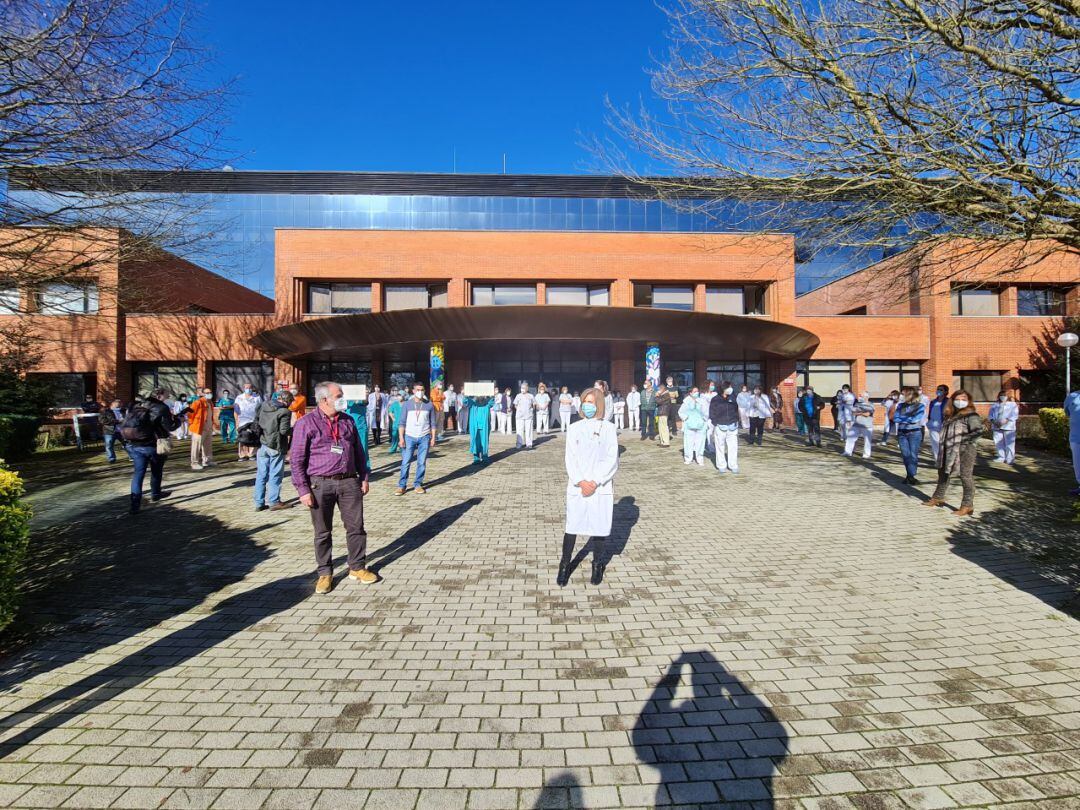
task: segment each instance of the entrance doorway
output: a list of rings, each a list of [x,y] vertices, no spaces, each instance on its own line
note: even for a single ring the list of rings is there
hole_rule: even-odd
[[[543,381],[556,391],[565,384],[571,392],[587,389],[597,379],[607,379],[610,373],[610,358],[607,346],[572,342],[547,342],[539,343],[489,342],[478,348],[472,359],[472,378],[479,380],[494,380],[500,391],[508,387],[515,393],[522,382],[527,382],[534,391],[539,381]]]

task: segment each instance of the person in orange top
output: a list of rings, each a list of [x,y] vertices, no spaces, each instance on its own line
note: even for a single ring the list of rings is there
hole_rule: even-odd
[[[432,386],[430,398],[435,411],[435,420],[438,431],[438,435],[441,437],[443,430],[443,411],[445,396],[443,391],[442,384],[437,382]]]
[[[191,438],[190,462],[193,470],[200,470],[213,466],[212,453],[213,421],[213,410],[212,393],[210,389],[204,388],[199,390],[198,395],[194,398],[189,407],[188,422]]]
[[[292,413],[291,420],[291,424],[295,425],[297,421],[305,415],[306,411],[306,396],[300,394],[298,386],[295,383],[289,386],[289,392],[292,398],[288,408]]]

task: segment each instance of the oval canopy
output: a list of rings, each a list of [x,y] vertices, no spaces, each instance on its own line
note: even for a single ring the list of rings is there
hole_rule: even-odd
[[[287,360],[315,359],[327,356],[365,358],[431,343],[470,343],[515,341],[654,342],[664,345],[693,345],[716,356],[733,357],[746,353],[763,352],[787,358],[806,357],[819,343],[817,336],[805,329],[758,317],[645,308],[547,305],[479,306],[400,310],[376,313],[316,317],[260,332],[249,342],[267,354]]]

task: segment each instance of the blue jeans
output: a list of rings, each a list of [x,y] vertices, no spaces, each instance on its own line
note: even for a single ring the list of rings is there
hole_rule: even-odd
[[[223,443],[227,444],[237,442],[237,437],[236,424],[234,420],[228,419],[226,420],[220,420],[220,430]]]
[[[906,471],[909,477],[915,477],[918,469],[918,459],[924,432],[920,429],[898,432],[898,440]]]
[[[133,460],[134,468],[131,485],[131,495],[136,496],[141,496],[145,475],[149,467],[151,477],[150,492],[152,497],[160,495],[161,491],[163,471],[166,456],[157,454],[155,446],[128,445],[128,452]]]
[[[103,436],[106,457],[109,462],[116,462],[115,443],[119,439],[123,448],[123,441],[118,431],[110,431]]]
[[[257,507],[262,506],[265,502],[271,505],[281,502],[280,494],[284,471],[284,454],[280,452],[276,455],[272,455],[266,446],[261,445],[256,454],[257,468],[254,493],[254,502]]]
[[[430,443],[430,435],[426,434],[420,437],[413,437],[406,435],[403,450],[398,484],[398,488],[405,488],[408,482],[409,472],[414,452],[416,453],[417,466],[414,486],[422,486],[426,468],[426,464]]]

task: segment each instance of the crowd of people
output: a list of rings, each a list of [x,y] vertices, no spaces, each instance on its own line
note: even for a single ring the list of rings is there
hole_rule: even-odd
[[[428,395],[422,382],[384,392],[377,385],[359,399],[348,399],[342,386],[333,382],[316,384],[313,409],[294,384],[265,397],[247,383],[235,397],[226,389],[216,399],[210,388],[174,397],[163,387],[126,407],[117,399],[105,406],[88,397],[83,411],[97,415],[108,463],[115,463],[118,445],[133,460],[130,512],[140,513],[146,474],[150,473],[150,501],[157,501],[171,494],[162,488],[164,465],[174,439],[190,438],[190,468],[201,471],[214,466],[212,440],[216,426],[225,445],[236,444],[238,461],[255,461],[254,509],[286,510],[292,505],[281,497],[287,459],[300,503],[311,509],[319,574],[317,592],[332,589],[331,528],[334,509],[342,511],[351,579],[366,583],[378,579],[367,567],[362,498],[368,490],[372,454],[385,438],[389,453],[400,456],[395,495],[411,492],[424,495],[428,453],[450,433],[468,435],[473,464],[488,462],[490,434],[516,434],[516,447],[531,451],[536,437],[555,432],[565,435],[568,482],[566,533],[557,581],[565,586],[576,536],[587,535],[594,540],[593,582],[602,580],[604,568],[603,539],[610,531],[613,478],[618,466],[618,436],[627,429],[666,448],[681,434],[684,464],[705,466],[710,453],[718,472],[738,474],[740,446],[762,446],[764,431],[783,431],[784,401],[779,389],[711,381],[681,393],[671,378],[632,386],[625,397],[600,379],[583,392],[522,383],[515,395],[509,388],[484,396],[466,396],[438,383]],[[928,506],[944,505],[949,483],[958,478],[963,490],[958,516],[974,513],[976,442],[990,427],[998,462],[1014,464],[1019,405],[1003,389],[983,420],[967,391],[938,386],[932,399],[916,386],[893,391],[876,405],[866,390],[857,395],[846,384],[827,402],[810,386],[797,389],[794,403],[795,429],[809,447],[822,447],[821,414],[829,407],[844,456],[871,458],[873,445],[898,444],[907,485],[917,485],[925,438],[937,479]],[[1071,493],[1080,495],[1080,392],[1072,392],[1065,403],[1078,488]],[[874,417],[880,406],[884,423],[878,434]]]

